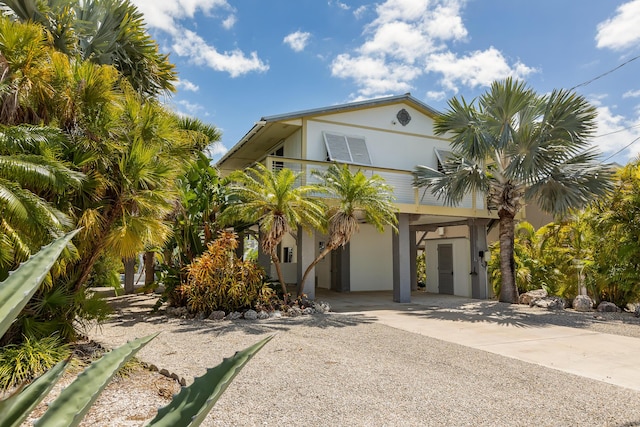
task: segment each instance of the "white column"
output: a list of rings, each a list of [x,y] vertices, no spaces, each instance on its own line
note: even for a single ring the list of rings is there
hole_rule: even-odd
[[[398,214],[398,233],[393,233],[393,237],[392,241],[393,247],[393,301],[401,303],[409,303],[411,299],[411,260],[410,251],[411,251],[409,223],[409,214]]]
[[[309,265],[314,261],[316,255],[315,232],[310,234],[305,230],[299,227],[297,234],[297,280],[299,284],[302,279],[302,276]],[[315,299],[315,266],[310,272],[303,286],[303,293],[306,294],[309,299]]]

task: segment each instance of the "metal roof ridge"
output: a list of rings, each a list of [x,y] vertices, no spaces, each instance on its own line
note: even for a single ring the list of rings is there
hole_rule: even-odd
[[[353,102],[333,105],[333,106],[308,109],[286,113],[262,117],[261,120],[268,122],[272,122],[302,117],[312,115],[334,113],[364,107],[373,107],[379,105],[390,104],[399,101],[405,100],[415,104],[427,111],[435,115],[440,115],[441,113],[414,97],[409,93],[401,95],[396,95]]]

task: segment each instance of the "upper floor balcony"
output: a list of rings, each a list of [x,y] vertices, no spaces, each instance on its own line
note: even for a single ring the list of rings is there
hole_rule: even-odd
[[[392,187],[396,205],[401,213],[407,213],[470,217],[479,217],[488,218],[493,216],[486,211],[485,200],[482,194],[468,194],[458,206],[444,206],[443,201],[434,196],[428,188],[414,188],[412,171],[353,164],[348,164],[352,171],[360,170],[369,177],[376,174],[384,178],[385,182]],[[318,178],[312,174],[313,170],[322,174],[334,162],[323,162],[297,159],[275,156],[266,156],[262,162],[271,170],[287,168],[300,173],[299,181],[301,185],[306,184],[319,183]]]

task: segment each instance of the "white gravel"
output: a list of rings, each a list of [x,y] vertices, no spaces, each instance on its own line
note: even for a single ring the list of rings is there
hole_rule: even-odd
[[[169,318],[163,315],[149,315],[144,310],[154,301],[140,296],[131,298],[133,305],[120,306],[120,315],[90,333],[90,337],[108,346],[119,345],[130,339],[158,331],[164,332],[139,353],[139,359],[176,373],[189,382],[222,359],[270,334],[277,334],[248,364],[227,390],[205,422],[205,426],[439,426],[443,425],[470,426],[640,426],[640,392],[619,387],[485,352],[388,327],[374,322],[365,315],[347,315],[335,314],[261,321],[203,321]],[[578,322],[568,316],[561,320],[554,318],[558,322]],[[623,321],[610,328],[625,329]],[[544,316],[535,316],[539,322]]]

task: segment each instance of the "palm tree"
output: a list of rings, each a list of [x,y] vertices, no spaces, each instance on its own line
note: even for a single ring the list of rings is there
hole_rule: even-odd
[[[129,82],[134,89],[146,97],[154,97],[168,91],[174,91],[173,83],[176,79],[174,65],[169,62],[168,55],[160,53],[157,44],[146,31],[142,13],[128,0],[97,0],[71,1],[49,0],[44,1],[32,0],[4,0],[0,3],[11,12],[11,16],[23,22],[34,22],[41,25],[57,50],[70,57],[78,57],[80,61],[88,61],[102,65],[113,65]]]
[[[543,211],[561,215],[571,208],[584,206],[591,200],[608,192],[611,187],[611,167],[597,162],[598,152],[589,146],[589,139],[596,127],[596,110],[581,96],[566,90],[556,90],[541,97],[523,83],[509,79],[491,84],[490,90],[469,104],[462,97],[449,100],[449,110],[437,118],[434,128],[436,135],[450,134],[453,156],[446,161],[442,172],[423,166],[417,166],[413,174],[416,187],[430,187],[433,193],[453,205],[458,204],[467,193],[477,191],[486,194],[488,210],[497,210],[499,218],[500,264],[502,280],[500,301],[514,303],[518,300],[513,252],[515,217],[526,203],[536,203]]]
[[[305,281],[311,271],[327,254],[341,246],[345,246],[359,229],[359,222],[362,218],[368,223],[376,227],[381,233],[386,225],[391,225],[395,231],[397,222],[396,209],[393,203],[394,198],[392,190],[379,175],[374,175],[369,178],[359,169],[354,175],[347,164],[340,166],[334,164],[329,167],[325,173],[311,172],[321,180],[319,189],[327,193],[335,204],[332,203],[327,211],[329,230],[328,240],[325,247],[304,272],[302,279],[298,284],[297,293],[299,297],[302,293]]]
[[[172,212],[179,197],[178,179],[185,171],[197,152],[197,142],[187,134],[182,133],[176,116],[151,100],[143,102],[135,92],[126,92],[118,109],[115,113],[118,119],[111,129],[110,140],[82,138],[87,152],[92,152],[85,164],[91,172],[92,197],[80,197],[75,204],[82,209],[78,225],[85,227],[80,234],[79,248],[82,258],[75,275],[73,288],[78,289],[85,284],[93,266],[102,253],[106,251],[126,259],[131,259],[149,247],[163,245],[171,233],[170,224],[166,217]]]
[[[66,141],[63,134],[55,129],[42,127],[22,126],[0,126],[0,280],[4,279],[9,271],[28,258],[30,254],[60,235],[71,226],[71,217],[54,204],[66,192],[80,186],[84,175],[72,170],[56,156]]]
[[[243,171],[235,171],[227,178],[230,182],[228,193],[230,200],[236,199],[223,212],[220,219],[223,223],[232,224],[240,222],[259,225],[262,235],[260,244],[262,248],[271,258],[274,263],[286,302],[288,293],[280,265],[277,249],[285,234],[301,226],[310,229],[324,229],[324,204],[313,195],[318,189],[313,186],[296,186],[300,174],[285,168],[277,171],[273,171],[259,163],[254,166]]]

